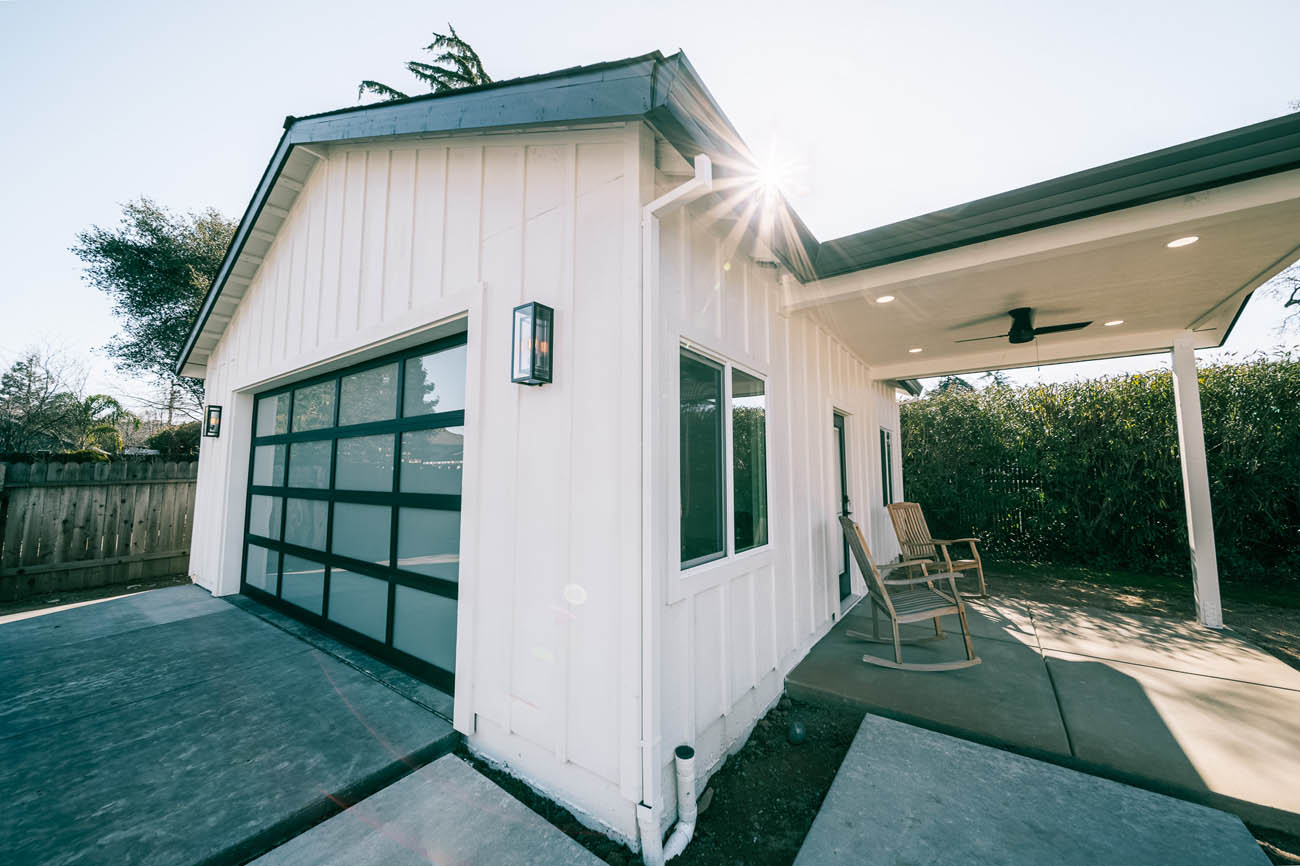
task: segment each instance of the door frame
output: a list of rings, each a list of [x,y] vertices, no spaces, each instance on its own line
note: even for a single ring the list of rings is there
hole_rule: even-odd
[[[847,414],[833,409],[833,427],[835,434],[841,497],[838,516],[851,516],[848,476]],[[838,534],[840,538],[843,568],[838,574],[840,599],[842,601],[852,595],[851,563],[848,542],[842,530]]]

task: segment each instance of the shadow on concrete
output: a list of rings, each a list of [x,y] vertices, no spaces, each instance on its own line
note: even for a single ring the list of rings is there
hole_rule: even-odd
[[[940,673],[897,671],[861,663],[864,653],[892,658],[892,647],[849,639],[846,630],[871,632],[869,612],[855,610],[833,629],[787,677],[787,690],[804,700],[849,702],[869,712],[1232,812],[1253,823],[1295,834],[1300,826],[1300,724],[1300,673],[1234,636],[1150,617],[993,599],[969,608],[973,635],[982,664],[963,670]],[[961,636],[952,622],[944,640],[904,647],[905,659],[924,663],[963,658]],[[904,636],[933,635],[932,627],[904,629]]]

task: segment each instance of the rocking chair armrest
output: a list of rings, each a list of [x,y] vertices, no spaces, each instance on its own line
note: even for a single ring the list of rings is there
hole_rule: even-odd
[[[956,573],[938,573],[917,578],[905,579],[886,579],[882,582],[887,586],[902,586],[929,583],[939,580],[952,580],[964,576]]]
[[[945,539],[930,539],[929,541],[935,544],[944,545],[962,543],[979,543],[981,539],[974,537],[966,537],[968,538]]]
[[[877,563],[877,568],[891,570],[904,567],[919,566],[934,566],[938,564],[934,559],[911,559],[907,560],[882,563]]]

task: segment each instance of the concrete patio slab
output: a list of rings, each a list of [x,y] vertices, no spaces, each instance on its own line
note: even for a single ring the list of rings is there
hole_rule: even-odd
[[[254,866],[423,866],[431,863],[494,866],[525,866],[532,863],[559,866],[589,866],[603,862],[457,757],[448,755],[359,803],[254,861]]]
[[[5,833],[0,835],[0,862],[34,864],[89,862],[148,864],[243,862],[453,748],[458,738],[444,720],[329,655],[195,587],[181,587],[0,626],[7,647],[14,648],[10,628],[24,631],[23,646],[0,663],[3,729],[0,739],[0,790],[7,792]],[[44,688],[36,671],[41,657],[47,658]],[[105,613],[103,623],[87,619]]]
[[[892,647],[848,638],[844,632],[860,625],[856,617],[846,617],[787,675],[787,689],[793,697],[815,700],[834,699],[853,703],[872,712],[999,745],[1009,745],[1032,754],[1070,755],[1069,744],[1046,668],[1039,651],[1016,641],[976,640],[975,648],[983,663],[970,668],[942,673],[901,671],[873,666],[860,661],[864,653],[892,659]],[[950,632],[944,640],[903,647],[905,660],[931,662],[965,658],[962,639]]]
[[[1196,866],[1265,866],[1269,861],[1240,820],[1232,815],[868,714],[846,756],[795,862],[796,866],[850,862],[867,866],[907,863],[998,866],[1091,866],[1102,863]]]
[[[1204,628],[1194,622],[1092,609],[1037,603],[1032,606],[1039,641],[1043,649],[1112,660],[1300,691],[1300,672],[1230,632]]]
[[[1075,756],[1085,763],[1109,768],[1140,784],[1227,809],[1253,822],[1300,835],[1300,692],[1128,663],[1050,651],[1047,658]]]

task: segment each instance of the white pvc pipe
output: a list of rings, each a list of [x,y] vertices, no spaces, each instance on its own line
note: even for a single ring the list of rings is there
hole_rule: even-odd
[[[696,800],[695,770],[694,765],[695,755],[693,747],[682,745],[675,750],[674,756],[677,784],[678,821],[672,833],[663,846],[663,857],[666,862],[681,853],[692,838],[698,815]]]
[[[642,215],[642,362],[643,366],[642,403],[643,456],[642,477],[643,493],[648,499],[660,468],[653,465],[649,438],[656,406],[654,388],[655,341],[659,332],[655,324],[659,297],[659,218],[711,192],[713,188],[712,163],[706,154],[697,154],[694,159],[695,176],[646,205]],[[646,866],[663,866],[664,855],[655,805],[658,800],[659,771],[654,727],[657,709],[654,697],[657,680],[655,641],[655,559],[648,540],[654,538],[652,509],[642,507],[643,534],[641,597],[641,709],[642,799],[636,811],[643,858]],[[691,789],[693,795],[694,778],[692,768]]]

